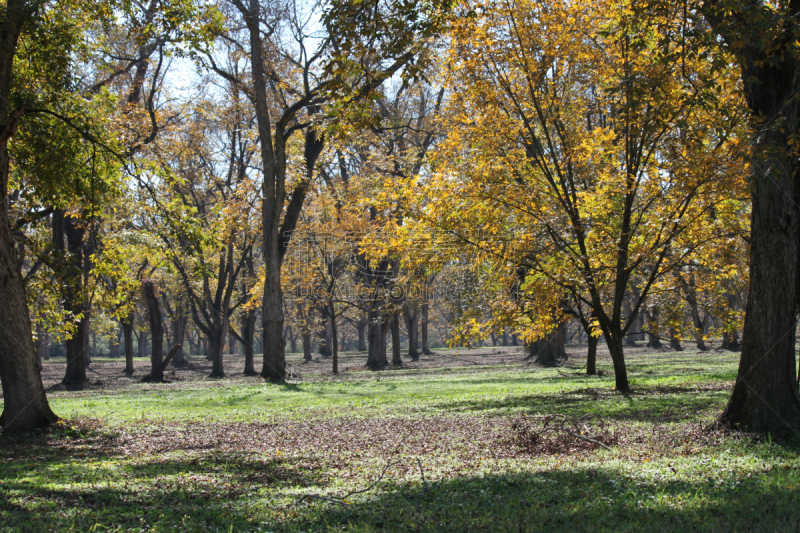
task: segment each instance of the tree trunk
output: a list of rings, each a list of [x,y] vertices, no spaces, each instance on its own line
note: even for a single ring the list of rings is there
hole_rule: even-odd
[[[623,337],[621,330],[610,335],[604,330],[604,335],[606,339],[607,346],[611,356],[614,369],[615,381],[615,390],[622,392],[628,392],[630,388],[627,376],[627,371],[624,358]]]
[[[256,309],[249,309],[241,318],[241,327],[243,339],[242,344],[244,348],[245,355],[244,374],[250,376],[259,375],[254,366],[254,341],[255,335],[256,313]]]
[[[148,356],[148,343],[149,333],[145,330],[140,331],[138,348],[139,350],[139,357],[144,358]]]
[[[402,365],[400,339],[400,334],[399,313],[395,312],[391,317],[390,322],[392,341],[392,365]]]
[[[39,322],[36,326],[36,334],[37,332],[36,340],[34,343],[34,348],[36,352],[37,358],[37,365],[40,372],[43,368],[44,353],[47,347],[47,340],[43,325]]]
[[[644,311],[641,313],[646,321],[647,323],[647,332],[648,340],[647,347],[657,349],[661,349],[662,345],[658,336],[658,309],[654,308],[652,312]]]
[[[208,354],[212,362],[212,371],[209,377],[212,378],[225,378],[223,363],[223,354],[226,335],[225,330],[221,328],[217,328],[217,331],[212,331],[212,334],[207,338],[208,346]]]
[[[566,322],[561,322],[556,328],[547,338],[533,343],[530,348],[530,355],[533,359],[535,363],[549,367],[556,366],[566,359],[565,344]]]
[[[704,8],[704,16],[739,59],[744,93],[751,115],[751,130],[756,133],[751,150],[751,212],[749,294],[746,306],[742,349],[737,378],[730,400],[720,419],[731,426],[757,432],[783,432],[800,428],[800,397],[795,371],[794,335],[800,290],[798,262],[798,205],[800,190],[793,146],[798,129],[798,85],[800,66],[795,46],[798,37],[795,23],[800,7],[791,1],[784,13],[765,3],[744,4],[731,11],[710,3]]]
[[[368,349],[368,353],[367,366],[374,370],[383,368],[388,365],[386,354],[386,348],[384,331],[383,326],[383,316],[377,308],[377,304],[374,303],[368,314],[368,340],[369,344]]]
[[[144,280],[142,284],[143,295],[148,309],[151,335],[152,336],[151,347],[151,367],[150,374],[142,380],[160,383],[164,382],[163,369],[163,345],[164,331],[161,307],[155,282],[151,280]]]
[[[676,351],[685,351],[681,344],[680,340],[677,335],[674,329],[670,328],[669,330],[670,340],[670,348]]]
[[[290,342],[291,352],[293,353],[297,353],[297,335],[292,327],[290,329],[291,334],[290,338]]]
[[[210,349],[209,342],[207,337],[203,337],[202,341],[204,354],[206,358],[207,361],[211,361],[213,360],[213,356]]]
[[[339,374],[338,363],[338,333],[336,324],[334,304],[330,301],[328,304],[328,311],[331,327],[332,353],[332,372],[335,376]]]
[[[430,355],[431,351],[429,347],[428,334],[429,319],[428,316],[429,309],[429,305],[427,301],[422,303],[421,310],[421,332],[420,330],[421,338],[421,345],[422,353],[426,355]]]
[[[319,334],[318,348],[319,354],[324,357],[332,357],[332,334],[331,319],[324,310],[321,314],[322,324]]]
[[[311,348],[311,336],[310,332],[304,331],[302,334],[302,345],[304,354],[303,359],[306,361],[312,361]]]
[[[502,340],[502,345],[507,347],[508,345],[509,347],[509,336],[507,328],[503,327]]]
[[[366,339],[366,335],[365,333],[368,321],[360,318],[356,325],[358,336],[358,351],[363,352],[367,351]]]
[[[70,338],[66,340],[67,363],[65,376],[61,383],[73,389],[82,389],[87,382],[86,367],[86,354],[89,314],[86,296],[83,292],[83,261],[85,226],[84,221],[71,216],[67,216],[62,213],[58,216],[54,212],[54,234],[58,223],[63,224],[64,234],[66,235],[68,255],[64,258],[64,279],[66,287],[64,293],[63,308],[74,316],[82,316],[75,324],[75,329]]]
[[[408,349],[408,355],[412,361],[418,361],[420,353],[419,350],[419,330],[418,326],[419,318],[419,314],[415,309],[412,314],[412,309],[407,305],[403,307],[403,315],[408,335],[409,348]]]
[[[183,311],[182,305],[180,302],[176,305],[175,312],[175,316],[172,322],[172,346],[180,346],[171,362],[172,365],[179,368],[188,365],[188,363],[185,358],[183,347],[187,324],[188,322],[188,317]]]
[[[271,252],[275,257],[265,259],[267,263],[263,303],[263,360],[261,376],[268,381],[274,383],[283,381],[286,375],[285,342],[283,335],[284,318],[282,294],[280,283],[280,261],[277,256],[277,250],[267,250],[266,254]],[[271,248],[271,242],[264,247]]]
[[[587,340],[588,344],[587,357],[587,369],[586,371],[587,375],[597,375],[596,366],[596,359],[598,340],[600,340],[596,336],[589,334]]]
[[[126,364],[124,372],[129,377],[133,375],[134,372],[133,329],[134,314],[132,311],[126,319],[120,319],[120,325],[123,332]]]
[[[741,349],[741,345],[738,339],[738,333],[735,329],[730,331],[723,331],[723,334],[721,348],[727,350],[737,352]]]

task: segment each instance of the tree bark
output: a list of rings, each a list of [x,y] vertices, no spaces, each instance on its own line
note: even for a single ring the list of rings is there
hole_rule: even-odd
[[[566,359],[565,344],[566,322],[561,322],[556,328],[547,338],[532,343],[530,349],[530,355],[535,363],[549,367],[556,366]]]
[[[368,322],[364,317],[360,317],[358,322],[356,324],[356,328],[358,336],[358,351],[363,352],[367,351],[366,334],[365,334]]]
[[[321,314],[322,324],[319,332],[318,349],[319,355],[326,357],[332,357],[332,333],[331,318],[323,308]]]
[[[250,309],[241,317],[242,340],[242,344],[244,348],[245,356],[244,374],[250,376],[259,375],[254,366],[254,345],[256,318],[256,309]]]
[[[597,375],[596,366],[596,361],[597,347],[599,339],[596,336],[589,334],[587,340],[588,344],[587,357],[587,375]]]
[[[607,340],[607,346],[611,356],[614,369],[615,381],[615,390],[622,392],[628,392],[630,388],[627,376],[627,371],[624,358],[623,337],[620,333],[616,335],[605,335]]]
[[[426,355],[430,355],[431,351],[429,347],[428,334],[429,318],[428,320],[429,307],[429,303],[426,301],[421,304],[421,322],[420,326],[421,342],[421,347],[422,353]]]
[[[164,382],[163,367],[163,345],[164,331],[162,313],[161,307],[155,282],[151,280],[143,280],[142,285],[143,295],[148,309],[151,334],[152,339],[151,344],[151,367],[150,374],[142,380],[160,383]]]
[[[219,328],[217,330],[212,332],[207,338],[208,344],[208,354],[212,362],[212,370],[209,376],[211,378],[225,378],[223,359],[223,354],[226,337],[225,329]]]
[[[419,348],[419,330],[418,326],[419,320],[419,314],[416,310],[412,310],[407,304],[403,308],[403,315],[408,335],[409,348],[408,349],[408,355],[412,361],[418,361],[420,353]]]
[[[138,345],[139,357],[144,358],[148,356],[148,346],[149,332],[145,330],[141,330],[140,332]]]
[[[63,215],[57,219],[56,214],[61,210],[57,210],[54,214],[54,232],[57,223],[62,223],[67,243],[67,254],[64,258],[64,277],[65,287],[63,305],[64,309],[76,317],[81,317],[75,324],[75,330],[70,338],[66,340],[67,362],[65,376],[61,382],[70,389],[83,389],[87,381],[86,369],[89,309],[83,285],[83,262],[85,226],[85,222],[75,217]]]
[[[795,2],[787,3],[787,13],[762,3],[747,4],[748,12],[721,10],[716,2],[708,2],[704,7],[704,15],[712,27],[735,53],[740,65],[745,97],[751,112],[751,128],[757,133],[751,153],[752,185],[749,297],[746,306],[742,349],[736,383],[727,407],[719,419],[724,423],[750,431],[763,432],[782,432],[800,429],[800,397],[795,371],[794,335],[800,287],[798,283],[798,202],[800,190],[793,146],[798,129],[797,95],[800,90],[800,65],[795,48],[797,39],[796,21],[800,8]]]
[[[302,334],[302,345],[304,354],[303,359],[306,361],[312,361],[311,348],[311,336],[310,332],[304,331]]]
[[[368,314],[368,340],[369,344],[368,349],[368,353],[367,366],[374,370],[381,369],[387,366],[388,362],[386,354],[386,348],[383,324],[383,317],[379,309],[376,308],[377,303],[374,303]]]
[[[120,325],[123,333],[125,354],[125,358],[126,362],[124,372],[129,377],[133,375],[134,371],[133,330],[134,313],[131,311],[127,317],[128,318],[120,319]]]
[[[400,333],[399,314],[396,312],[392,314],[390,321],[392,344],[392,359],[391,364],[397,366],[402,365],[400,339]]]
[[[676,351],[685,351],[681,344],[680,340],[677,335],[674,329],[670,328],[669,332],[670,336],[670,348]]]
[[[183,345],[188,321],[188,317],[183,310],[182,303],[178,302],[175,307],[175,315],[172,321],[172,346],[181,346],[176,353],[171,363],[175,367],[182,367],[188,365],[184,354]]]

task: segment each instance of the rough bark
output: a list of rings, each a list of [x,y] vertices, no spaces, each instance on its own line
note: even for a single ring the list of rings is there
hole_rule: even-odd
[[[734,52],[740,64],[745,97],[752,116],[752,130],[758,133],[751,154],[752,186],[749,296],[747,300],[742,349],[737,377],[730,400],[720,419],[724,423],[750,431],[765,432],[783,432],[800,428],[800,397],[795,371],[794,336],[798,295],[798,217],[797,202],[800,197],[795,156],[791,147],[798,129],[798,94],[800,90],[800,64],[795,47],[798,39],[796,21],[800,8],[795,2],[788,3],[786,13],[760,3],[747,4],[748,12],[720,10],[717,2],[707,2],[704,14],[711,25]]]

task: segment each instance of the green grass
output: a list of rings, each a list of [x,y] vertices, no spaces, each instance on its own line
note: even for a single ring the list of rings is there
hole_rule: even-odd
[[[322,377],[276,386],[238,379],[187,381],[164,385],[134,384],[122,389],[51,393],[52,409],[71,420],[44,434],[0,437],[0,531],[595,531],[636,529],[643,531],[771,531],[800,529],[800,444],[796,438],[777,440],[705,430],[727,402],[738,359],[736,354],[683,352],[642,355],[629,360],[633,394],[615,394],[609,367],[602,377],[588,377],[569,369],[543,369],[519,364],[349,373],[339,378]],[[557,413],[575,417],[593,412],[614,439],[610,452],[555,433],[545,435],[545,448],[528,448],[514,422],[537,423],[533,417]],[[602,430],[593,422],[587,434]]]

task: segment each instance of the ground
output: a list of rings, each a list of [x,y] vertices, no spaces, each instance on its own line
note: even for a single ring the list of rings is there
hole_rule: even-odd
[[[195,355],[189,368],[168,374],[171,384],[140,384],[148,362],[137,359],[138,376],[125,379],[121,360],[94,360],[88,390],[73,392],[50,388],[51,407],[66,420],[55,429],[30,435],[0,435],[0,531],[498,531],[796,531],[800,529],[800,438],[737,434],[710,427],[725,405],[735,377],[739,354],[720,352],[628,350],[632,394],[616,394],[607,353],[599,353],[600,377],[582,375],[582,347],[571,347],[568,366],[548,369],[529,365],[520,349],[441,350],[417,363],[374,373],[363,369],[364,354],[344,354],[341,377],[330,376],[330,359],[303,364],[299,355],[289,355],[292,379],[280,386],[241,376],[242,357],[227,358],[228,379],[207,380],[208,364]],[[63,362],[52,360],[45,363],[45,385],[55,386],[63,373]]]

